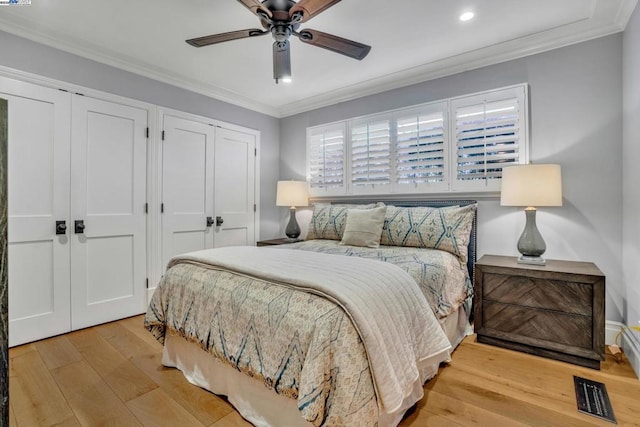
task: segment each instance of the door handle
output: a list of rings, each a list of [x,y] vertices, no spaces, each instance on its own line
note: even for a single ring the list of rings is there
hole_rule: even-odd
[[[217,227],[221,226],[224,222],[223,218],[220,216],[216,216],[216,227]]]
[[[84,221],[82,220],[75,220],[75,232],[76,234],[80,234],[84,233],[85,227]]]
[[[214,222],[214,219],[211,217],[207,217],[206,220],[206,226],[209,227],[213,226]]]
[[[55,226],[56,224],[56,235],[62,235],[66,234],[66,228],[67,230],[66,221],[56,221]]]

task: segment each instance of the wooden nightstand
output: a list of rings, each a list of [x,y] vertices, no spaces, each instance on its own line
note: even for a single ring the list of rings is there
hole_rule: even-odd
[[[490,344],[593,368],[600,369],[600,361],[604,360],[605,332],[604,306],[605,300],[605,277],[593,263],[547,260],[547,266],[519,265],[515,257],[485,255],[476,264],[474,305],[475,329],[478,342]]]
[[[303,241],[303,239],[299,239],[293,240],[286,238],[280,238],[276,239],[258,241],[256,242],[256,246],[267,246],[280,245],[294,243],[298,242]]]

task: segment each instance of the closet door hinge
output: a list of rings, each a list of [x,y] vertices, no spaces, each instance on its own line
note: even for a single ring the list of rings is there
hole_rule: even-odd
[[[144,213],[147,214],[148,214],[148,203],[145,203],[144,208]]]
[[[146,130],[146,138],[149,138],[149,127],[147,127]]]
[[[164,203],[161,203],[161,213],[164,213]]]
[[[149,280],[150,279],[146,278],[146,287],[148,290],[149,286]]]
[[[257,156],[257,148],[254,148],[254,156]]]
[[[256,212],[257,210],[257,206],[255,203],[253,206],[253,211]]]
[[[163,130],[161,134],[161,138],[164,142],[165,138],[165,131]]]

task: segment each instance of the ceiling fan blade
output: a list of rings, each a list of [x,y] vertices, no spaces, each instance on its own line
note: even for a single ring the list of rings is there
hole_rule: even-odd
[[[260,16],[263,14],[270,18],[272,17],[272,13],[269,9],[262,5],[261,1],[255,0],[237,0],[241,3],[253,13],[261,18],[264,16]]]
[[[292,19],[296,13],[302,13],[302,19],[296,22],[305,22],[327,9],[339,2],[341,0],[299,0],[289,11],[289,15]]]
[[[332,51],[359,60],[361,60],[365,58],[371,49],[371,46],[370,46],[346,39],[330,34],[318,31],[316,30],[306,29],[294,34],[303,42]]]
[[[258,36],[267,34],[270,32],[257,29],[247,29],[245,30],[241,30],[217,34],[186,40],[187,43],[195,47],[201,47],[219,43],[239,39]]]

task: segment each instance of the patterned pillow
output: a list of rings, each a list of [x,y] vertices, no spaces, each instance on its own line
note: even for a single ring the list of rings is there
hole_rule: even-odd
[[[467,252],[474,215],[476,208],[476,204],[470,205],[438,208],[426,207],[402,207],[388,206],[380,243],[383,245],[431,248],[447,251],[457,256],[465,263],[467,262]]]
[[[314,211],[309,224],[306,240],[318,239],[337,240],[341,240],[343,235],[346,219],[348,209],[370,209],[376,207],[376,204],[359,205],[355,204],[329,205],[325,204],[315,204]]]
[[[343,236],[340,244],[345,245],[374,248],[379,248],[381,235],[384,223],[387,206],[383,206],[372,209],[349,209],[347,215]]]

